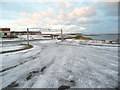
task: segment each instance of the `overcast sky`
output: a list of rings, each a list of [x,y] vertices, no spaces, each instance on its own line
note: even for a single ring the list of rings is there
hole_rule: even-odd
[[[0,15],[3,17],[0,17],[0,27],[9,27],[13,29],[11,30],[25,30],[25,28],[30,27],[35,27],[50,28],[54,31],[53,29],[57,29],[62,28],[66,32],[71,32],[90,33],[117,33],[118,31],[118,4],[115,2],[73,2],[2,2],[1,4],[0,2],[0,6],[2,6],[0,10]]]

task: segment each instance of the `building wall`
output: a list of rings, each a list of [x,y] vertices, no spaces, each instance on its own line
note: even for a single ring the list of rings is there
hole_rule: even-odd
[[[27,31],[10,31],[10,28],[0,28],[0,36],[4,35],[8,36],[6,35],[27,35],[28,34]],[[42,33],[37,31],[33,32],[35,31],[31,31],[30,30],[29,35],[40,35]]]
[[[40,35],[42,33],[40,32],[28,32],[30,33],[24,32],[11,32],[11,34],[16,35],[29,35],[27,34],[32,35]]]
[[[0,36],[5,35],[11,35],[10,31],[0,31]]]

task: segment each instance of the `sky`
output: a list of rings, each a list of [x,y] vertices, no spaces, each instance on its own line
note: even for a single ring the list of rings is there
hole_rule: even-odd
[[[10,2],[6,1],[8,2],[0,2],[0,27],[9,27],[14,31],[26,30],[26,28],[46,28],[46,29],[42,29],[43,31],[47,31],[47,27],[48,28],[50,28],[52,32],[60,31],[60,29],[63,29],[64,32],[69,32],[88,33],[117,33],[118,31],[118,3],[116,2],[72,2],[63,1],[61,2],[36,2],[38,1],[27,2],[23,1],[19,2]]]

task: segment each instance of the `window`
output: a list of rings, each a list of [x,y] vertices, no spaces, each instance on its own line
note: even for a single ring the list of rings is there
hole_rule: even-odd
[[[7,33],[4,33],[4,35],[7,35]]]
[[[0,36],[2,36],[2,33],[0,33]]]

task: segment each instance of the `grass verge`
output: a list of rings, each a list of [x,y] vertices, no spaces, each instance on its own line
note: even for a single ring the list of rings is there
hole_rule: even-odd
[[[11,35],[7,36],[2,36],[2,38],[18,38],[18,37],[14,35]]]
[[[20,49],[7,51],[0,52],[0,54],[8,53],[20,51],[33,48],[33,46],[31,45],[26,44],[22,44],[20,45],[25,45],[25,47]]]
[[[94,40],[92,38],[81,36],[83,35],[77,35],[74,37],[63,38],[65,39],[63,40],[68,39],[76,39],[89,40]],[[58,38],[58,40],[61,40],[61,38]]]

